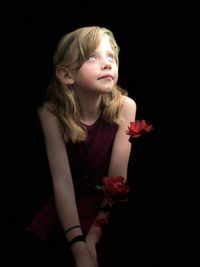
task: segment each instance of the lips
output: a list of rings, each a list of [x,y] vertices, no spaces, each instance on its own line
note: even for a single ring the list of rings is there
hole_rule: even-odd
[[[98,80],[105,79],[113,79],[113,76],[109,74],[106,74],[98,78]]]

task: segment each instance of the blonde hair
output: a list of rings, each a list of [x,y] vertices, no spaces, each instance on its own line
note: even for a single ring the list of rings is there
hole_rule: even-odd
[[[75,71],[79,70],[83,63],[98,46],[104,34],[108,35],[111,46],[114,52],[115,59],[118,65],[119,63],[118,54],[119,56],[119,48],[111,31],[104,27],[93,26],[89,27],[82,27],[63,36],[58,43],[56,52],[55,52],[53,60],[54,66],[54,73],[48,88],[47,99],[49,110],[56,115],[63,129],[63,135],[66,142],[72,141],[72,143],[85,140],[87,133],[86,129],[80,122],[80,109],[76,92],[76,90],[72,90],[72,85],[67,85],[58,80],[55,73],[58,66],[65,67],[70,71]],[[119,124],[120,119],[119,112],[122,102],[122,95],[127,95],[127,92],[118,85],[115,85],[111,92],[102,95],[102,113],[103,119],[109,123],[114,123]]]

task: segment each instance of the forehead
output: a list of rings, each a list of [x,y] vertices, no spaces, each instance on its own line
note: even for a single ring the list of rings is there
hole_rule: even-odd
[[[104,34],[102,38],[99,43],[99,44],[95,50],[113,50],[112,47],[111,43],[110,38],[107,34]]]

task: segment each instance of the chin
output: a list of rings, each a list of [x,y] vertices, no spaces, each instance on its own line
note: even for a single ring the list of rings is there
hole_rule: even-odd
[[[112,91],[113,89],[113,87],[109,87],[102,89],[103,94],[104,93],[108,93]]]
[[[108,87],[104,86],[106,87],[101,87],[97,88],[94,90],[92,90],[98,94],[100,94],[109,93],[113,90],[114,86],[106,86]]]

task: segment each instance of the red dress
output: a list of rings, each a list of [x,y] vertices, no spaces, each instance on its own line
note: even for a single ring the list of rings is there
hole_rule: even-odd
[[[98,211],[98,209],[102,199],[102,191],[97,191],[95,186],[101,183],[102,178],[108,174],[108,170],[112,149],[113,143],[118,127],[116,124],[109,124],[100,116],[93,125],[87,126],[85,125],[87,129],[87,138],[85,141],[74,143],[67,143],[66,147],[73,179],[78,211],[81,225],[83,228],[85,233],[87,233]],[[43,241],[47,240],[53,228],[59,222],[57,216],[53,198],[52,197],[36,215],[31,223],[25,229],[26,232],[33,232]]]

